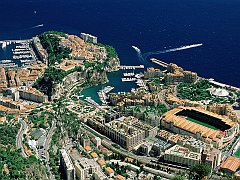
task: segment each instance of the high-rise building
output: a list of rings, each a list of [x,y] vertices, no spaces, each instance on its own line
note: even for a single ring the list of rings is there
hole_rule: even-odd
[[[65,149],[61,149],[60,152],[60,163],[61,167],[63,170],[63,174],[66,180],[75,180],[75,170],[72,162],[70,158]]]
[[[132,122],[138,121],[137,119],[132,117],[128,118],[124,117],[122,117],[118,119],[105,124],[105,131],[107,136],[120,145],[125,148],[129,150],[133,148],[137,145],[142,142],[145,137],[145,131],[141,129],[137,128],[132,125],[134,123]]]
[[[84,157],[80,157],[75,160],[74,161],[74,166],[76,171],[76,175],[79,180],[88,180],[92,178],[93,177],[100,180],[100,179],[103,180],[107,179],[107,177],[102,171],[100,166],[97,162],[92,159],[89,159]]]
[[[97,43],[97,37],[89,34],[83,33],[81,33],[81,37],[85,42],[96,43]]]

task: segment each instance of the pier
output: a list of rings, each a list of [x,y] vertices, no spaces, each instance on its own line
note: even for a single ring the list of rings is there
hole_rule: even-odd
[[[24,40],[4,40],[0,41],[0,44],[6,43],[9,44],[13,43],[14,44],[20,44],[28,42],[29,42],[33,39],[28,39]]]
[[[168,63],[162,61],[155,58],[151,58],[150,61],[161,66],[166,68],[168,65]]]
[[[2,64],[0,62],[0,68],[17,68],[18,66],[18,65],[14,63]]]
[[[124,78],[125,77],[130,76],[134,76],[136,74],[132,73],[123,73]]]
[[[144,65],[135,66],[131,66],[122,65],[121,64],[120,69],[126,70],[127,69],[144,69]]]
[[[129,82],[136,81],[136,78],[121,78],[121,81],[124,82]]]

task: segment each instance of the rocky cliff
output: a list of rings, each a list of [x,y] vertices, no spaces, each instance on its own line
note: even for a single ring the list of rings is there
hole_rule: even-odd
[[[107,72],[109,72],[118,71],[120,67],[120,61],[118,57],[117,58],[113,58],[105,62],[105,67]]]
[[[72,87],[78,83],[84,82],[84,81],[89,83],[90,86],[95,86],[99,84],[103,84],[107,82],[108,82],[108,77],[107,79],[106,71],[98,71],[91,68],[86,68],[88,69],[85,69],[81,72],[74,72],[66,76],[61,83],[55,84],[53,86],[53,92],[51,98],[51,100],[56,99],[58,99],[68,92]]]

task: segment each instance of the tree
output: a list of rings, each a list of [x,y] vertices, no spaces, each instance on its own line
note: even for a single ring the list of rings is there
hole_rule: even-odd
[[[206,176],[207,176],[211,173],[211,169],[209,165],[205,164],[197,164],[193,166],[192,166],[190,170],[190,177],[191,175],[194,179],[199,180]]]
[[[185,178],[183,176],[177,175],[175,176],[170,180],[185,180]]]
[[[154,176],[154,180],[160,180],[162,178],[160,176],[156,175]]]

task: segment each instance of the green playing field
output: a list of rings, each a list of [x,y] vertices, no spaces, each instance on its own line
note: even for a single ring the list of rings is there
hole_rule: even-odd
[[[186,119],[190,121],[194,122],[203,126],[210,128],[214,130],[219,130],[217,128],[213,126],[200,121],[198,121],[198,120],[187,117]]]
[[[234,156],[240,158],[240,148],[239,146],[237,150],[234,154]]]

